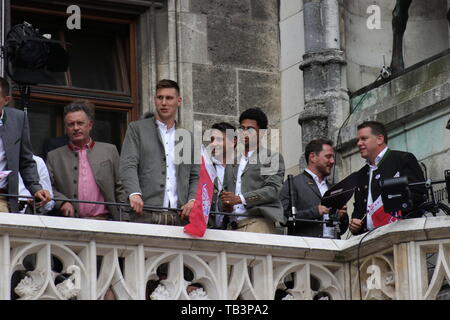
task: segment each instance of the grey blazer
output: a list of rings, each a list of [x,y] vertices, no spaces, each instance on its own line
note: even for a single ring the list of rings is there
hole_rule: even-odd
[[[39,182],[39,177],[36,164],[32,157],[33,155],[30,139],[28,119],[26,115],[23,111],[8,107],[4,108],[3,124],[0,128],[0,136],[2,140],[5,151],[7,164],[7,170],[13,170],[8,177],[8,194],[18,194],[18,172],[20,172],[24,182],[25,187],[29,190],[32,195],[43,188]],[[10,212],[19,212],[17,199],[11,197],[9,200]]]
[[[125,202],[122,186],[119,177],[119,155],[116,146],[108,143],[96,142],[93,148],[88,150],[87,157],[93,171],[96,182],[100,189],[104,197],[106,202]],[[73,151],[66,145],[49,152],[47,158],[47,165],[55,198],[61,198],[66,199],[71,198],[78,199],[78,168],[79,162],[78,153]],[[108,206],[109,211],[114,220],[128,220],[127,214],[123,213],[121,218],[118,207],[114,206]],[[56,201],[56,208],[59,209],[64,201]],[[78,211],[78,203],[73,203],[75,210]]]
[[[302,174],[295,176],[293,180],[294,196],[294,201],[297,211],[296,218],[302,219],[321,220],[321,216],[318,210],[318,206],[321,202],[322,197],[318,187],[313,178],[307,172],[303,172]],[[288,227],[288,234],[291,235],[313,237],[323,237],[323,224],[313,222],[309,223],[310,222],[297,221],[294,227],[290,225]],[[288,214],[290,214],[290,205],[288,180],[286,180],[283,186],[280,197],[284,211]],[[348,217],[346,216],[340,223],[341,229],[341,234],[345,232],[348,226]],[[327,182],[328,187],[331,187],[331,185]]]
[[[120,175],[127,199],[131,193],[141,193],[145,205],[159,207],[163,205],[166,179],[166,159],[165,152],[161,136],[153,115],[148,118],[136,121],[130,123],[127,130],[123,144],[120,157]],[[195,199],[196,192],[199,175],[199,165],[194,163],[194,152],[192,135],[185,130],[191,141],[183,141],[181,138],[176,141],[176,151],[181,148],[180,155],[185,161],[176,165],[177,189],[178,203],[177,207],[182,207],[189,199]]]
[[[249,215],[261,215],[265,218],[275,222],[284,223],[286,219],[283,214],[282,206],[279,197],[283,184],[285,169],[284,161],[282,155],[263,148],[253,153],[249,160],[249,162],[243,172],[241,179],[241,188],[242,194],[247,204],[246,207]],[[235,192],[237,175],[239,164],[239,159],[235,163],[226,167],[224,181],[224,189],[230,192]]]

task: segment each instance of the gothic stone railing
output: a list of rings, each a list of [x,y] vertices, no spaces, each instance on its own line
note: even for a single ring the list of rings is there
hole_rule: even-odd
[[[450,276],[450,217],[435,217],[401,221],[374,231],[362,239],[363,235],[346,240],[335,240],[214,230],[208,230],[204,238],[198,239],[185,235],[180,227],[118,222],[1,213],[0,218],[0,299],[101,299],[112,290],[117,299],[148,299],[150,295],[154,299],[273,299],[276,295],[285,299],[309,299],[328,296],[333,299],[360,299],[360,290],[364,299],[435,299],[440,297]],[[157,282],[160,265],[166,265],[167,277]],[[191,278],[185,279],[185,269],[191,270]],[[147,283],[154,283],[155,291],[147,289]],[[191,287],[191,283],[201,284],[201,288]],[[360,272],[358,277],[358,255]],[[357,279],[361,278],[361,289]],[[23,275],[12,281],[19,274]]]

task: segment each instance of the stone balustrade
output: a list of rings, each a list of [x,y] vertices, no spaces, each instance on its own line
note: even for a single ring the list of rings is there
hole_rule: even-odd
[[[446,279],[450,279],[450,217],[431,217],[402,221],[347,240],[336,240],[215,230],[208,230],[203,238],[194,238],[184,233],[181,227],[94,220],[4,213],[0,215],[0,299],[101,299],[112,291],[117,299],[244,299],[336,299],[380,299],[431,299],[442,298],[446,288]],[[165,276],[160,272],[163,266]]]

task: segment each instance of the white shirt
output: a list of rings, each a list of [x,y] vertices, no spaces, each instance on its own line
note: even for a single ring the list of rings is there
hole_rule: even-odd
[[[378,169],[378,165],[381,160],[384,156],[388,149],[388,147],[385,147],[377,156],[375,159],[375,165],[371,165],[367,160],[367,164],[369,165],[369,175],[368,190],[368,194],[366,211],[368,214],[369,210],[369,206],[373,203],[373,200],[371,192],[371,183],[373,172]],[[375,228],[374,227],[371,215],[367,214],[367,228],[368,230],[372,230]]]
[[[39,177],[39,182],[43,188],[49,191],[51,197],[53,198],[52,186],[47,168],[45,163],[42,158],[37,156],[33,155],[33,159],[35,160]],[[22,178],[19,172],[19,182],[18,193],[19,195],[32,196],[25,186]],[[43,208],[45,212],[52,210],[54,206],[54,200],[50,200]],[[19,200],[23,200],[25,201],[29,199],[25,198],[19,198]],[[25,207],[21,212],[23,213],[25,211]]]
[[[319,177],[311,171],[309,169],[305,169],[305,171],[309,173],[313,178],[320,192],[322,197],[325,193],[329,189],[325,178],[321,182]],[[334,233],[334,229],[333,227],[329,227],[324,223],[323,226],[323,237],[326,238],[333,238],[335,237]],[[325,221],[329,221],[329,214],[323,214],[322,218],[324,222]]]
[[[326,182],[326,179],[323,179],[321,182],[320,179],[318,176],[308,169],[305,169],[305,171],[309,173],[313,178],[317,186],[318,187],[322,197],[323,197],[324,193],[328,190],[328,186]]]
[[[245,206],[246,204],[245,198],[243,196],[241,191],[242,175],[248,163],[249,159],[252,155],[254,153],[254,149],[253,151],[248,152],[248,156],[246,156],[242,155],[240,159],[237,175],[237,177],[235,189],[235,194],[238,195],[241,199],[241,204],[234,205],[233,208],[233,213],[242,214],[246,214],[247,210]],[[244,216],[238,216],[236,217],[231,217],[230,220],[239,220],[247,218]]]
[[[163,203],[163,207],[176,208],[178,203],[177,188],[176,174],[175,157],[175,125],[168,129],[166,125],[162,121],[156,120],[161,136],[163,144],[165,150],[166,162],[166,178],[164,199]]]
[[[7,167],[6,153],[5,150],[3,142],[3,141],[0,137],[0,171],[4,171]],[[0,188],[3,189],[7,189],[7,183],[8,179],[3,179],[3,181],[0,181]],[[0,126],[3,126],[3,124],[4,110],[2,110],[2,113],[0,119]]]

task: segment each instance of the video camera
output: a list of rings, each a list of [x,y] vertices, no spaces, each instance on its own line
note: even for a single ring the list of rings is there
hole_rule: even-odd
[[[381,195],[385,212],[389,213],[391,212],[400,211],[425,210],[431,212],[434,216],[441,209],[445,214],[450,215],[450,208],[440,201],[436,201],[433,189],[433,185],[436,184],[445,183],[446,187],[447,195],[450,195],[450,170],[444,170],[444,180],[437,180],[433,181],[429,179],[424,181],[409,183],[407,177],[402,177],[380,180]],[[431,196],[431,201],[426,201],[417,208],[414,208],[410,189],[413,186],[425,186]]]

